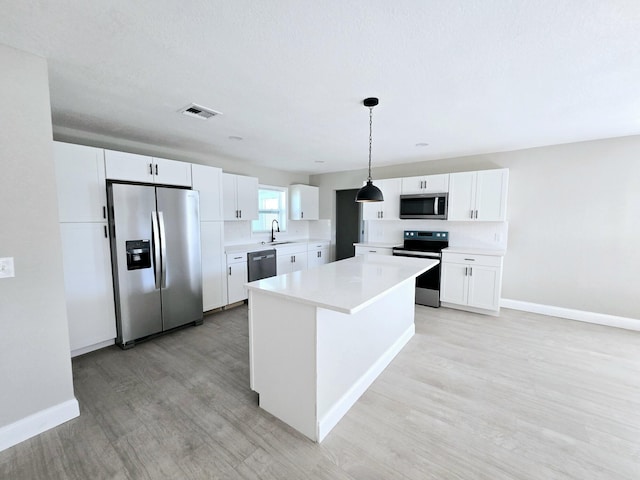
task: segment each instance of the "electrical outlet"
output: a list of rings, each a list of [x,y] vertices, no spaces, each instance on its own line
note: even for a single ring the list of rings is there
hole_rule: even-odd
[[[0,258],[0,278],[8,278],[15,277],[14,262],[13,257],[6,257],[4,258]]]

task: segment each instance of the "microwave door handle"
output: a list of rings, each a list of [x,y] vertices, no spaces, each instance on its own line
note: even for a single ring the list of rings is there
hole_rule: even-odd
[[[434,202],[434,211],[435,215],[438,215],[438,197],[435,197]]]
[[[153,258],[153,266],[155,286],[156,289],[159,289],[161,285],[161,276],[158,272],[158,268],[161,268],[161,255],[160,250],[161,248],[159,234],[159,228],[157,215],[157,211],[152,211],[151,214],[152,238]]]

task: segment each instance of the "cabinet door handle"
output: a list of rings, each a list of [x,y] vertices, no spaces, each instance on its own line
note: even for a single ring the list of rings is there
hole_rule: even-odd
[[[472,276],[472,267],[469,267],[469,276]]]
[[[423,187],[423,181],[420,181],[420,189],[424,188]]]
[[[472,209],[470,212],[470,218],[473,219],[474,212]]]
[[[230,277],[231,275],[231,267],[228,267],[228,273]]]
[[[158,173],[158,164],[156,164],[155,167],[155,174],[157,177]]]
[[[103,214],[103,218],[106,219],[106,206],[103,206],[102,208]]]
[[[151,175],[153,175],[153,168],[152,163],[149,163],[150,176]]]
[[[239,218],[242,218],[242,212],[243,211],[239,210]]]
[[[468,267],[465,267],[465,271],[464,276],[467,276],[468,274]]]
[[[475,219],[479,218],[478,217],[478,210],[475,210]]]
[[[104,232],[105,238],[108,238],[107,226],[105,224],[104,228]]]
[[[475,261],[475,259],[471,258],[466,258],[463,260],[468,261]]]
[[[236,210],[235,213],[235,217],[238,218],[238,210]]]
[[[377,251],[373,250],[369,250],[369,253],[377,253]]]
[[[385,212],[381,211],[381,218],[383,218],[383,213]]]
[[[304,212],[301,212],[301,218],[305,217],[304,216]]]

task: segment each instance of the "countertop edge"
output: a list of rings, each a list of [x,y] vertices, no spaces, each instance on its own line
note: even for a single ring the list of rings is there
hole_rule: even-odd
[[[436,262],[431,265],[423,268],[399,282],[382,291],[361,303],[350,308],[345,308],[330,304],[321,301],[300,297],[296,295],[275,290],[264,289],[256,285],[251,284],[255,282],[245,283],[244,286],[247,290],[255,291],[282,298],[299,303],[326,309],[346,314],[353,314],[358,312],[370,305],[374,303],[380,298],[393,290],[407,281],[412,280],[427,271],[437,266],[441,261],[430,259],[428,261]]]
[[[507,253],[506,249],[495,249],[479,247],[461,246],[450,246],[441,250],[444,253],[450,253],[473,254],[482,255],[499,256],[504,257]]]

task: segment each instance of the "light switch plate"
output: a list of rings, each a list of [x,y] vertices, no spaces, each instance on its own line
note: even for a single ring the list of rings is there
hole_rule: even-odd
[[[14,262],[13,257],[6,257],[4,258],[0,258],[0,278],[8,278],[15,277]]]

